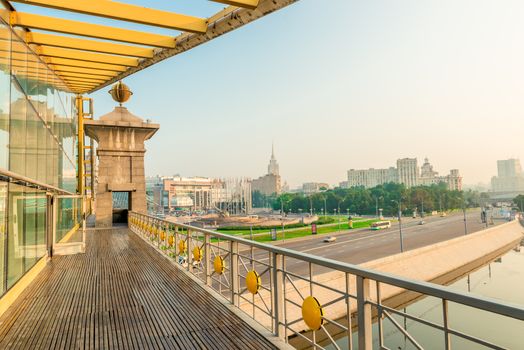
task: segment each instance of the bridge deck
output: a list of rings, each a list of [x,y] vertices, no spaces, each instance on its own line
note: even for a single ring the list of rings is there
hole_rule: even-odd
[[[148,349],[264,349],[275,348],[272,344],[219,302],[126,228],[93,231],[88,232],[86,254],[55,257],[16,302],[0,319],[0,349],[60,349],[75,348],[98,349],[105,348]]]

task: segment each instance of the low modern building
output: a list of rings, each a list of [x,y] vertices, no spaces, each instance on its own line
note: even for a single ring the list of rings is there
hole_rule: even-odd
[[[166,177],[159,176],[148,178],[146,181],[149,200],[149,210],[155,212],[169,212],[175,210],[205,210],[216,209],[227,211],[231,214],[250,213],[252,208],[251,199],[251,182],[248,178],[232,179],[219,179],[204,177],[183,177],[178,176]]]
[[[323,190],[329,189],[329,184],[325,183],[311,182],[307,183],[302,184],[302,192],[306,194],[311,194],[320,192]]]

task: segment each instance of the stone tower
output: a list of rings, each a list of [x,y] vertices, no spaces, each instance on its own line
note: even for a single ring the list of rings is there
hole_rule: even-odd
[[[108,227],[113,225],[113,192],[126,192],[128,196],[128,210],[145,213],[147,212],[144,164],[145,146],[145,141],[151,138],[159,128],[159,124],[154,124],[147,122],[129,112],[122,104],[130,95],[122,99],[114,90],[128,89],[124,84],[118,83],[111,92],[113,96],[120,104],[111,112],[102,116],[97,120],[85,120],[84,125],[86,134],[97,141],[98,145],[97,151],[98,167],[95,202],[97,227]]]

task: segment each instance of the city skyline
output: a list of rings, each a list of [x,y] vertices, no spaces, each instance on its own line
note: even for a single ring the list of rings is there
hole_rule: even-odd
[[[226,177],[240,175],[254,178],[264,172],[273,138],[282,177],[292,186],[311,181],[334,183],[342,181],[347,168],[381,167],[397,156],[428,156],[444,172],[454,168],[460,168],[466,184],[489,183],[496,170],[496,159],[524,158],[518,127],[523,109],[524,51],[517,43],[524,26],[520,18],[524,5],[517,1],[505,2],[506,6],[487,1],[473,1],[422,3],[412,1],[374,2],[332,1],[329,8],[323,8],[318,1],[305,0],[195,50],[191,56],[181,55],[124,80],[136,95],[127,105],[132,113],[146,116],[163,125],[156,138],[147,145],[151,154],[171,152],[162,158],[146,158],[146,168],[149,174],[180,172],[188,176],[199,175]],[[96,116],[109,112],[114,104],[104,89],[92,95],[97,99]],[[221,82],[204,104],[199,97],[210,81]],[[244,48],[242,56],[235,53],[240,46]],[[320,24],[314,27],[303,24],[312,22]],[[316,16],[321,8],[324,16]]]

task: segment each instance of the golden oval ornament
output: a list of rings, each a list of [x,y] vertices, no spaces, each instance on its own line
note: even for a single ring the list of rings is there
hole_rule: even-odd
[[[308,327],[312,330],[319,330],[323,324],[324,321],[323,316],[323,310],[320,304],[316,298],[312,296],[308,296],[308,297],[304,299],[302,306],[302,316],[304,321]]]
[[[193,250],[193,260],[197,262],[199,262],[201,261],[203,256],[203,252],[201,248],[199,247],[195,247]]]
[[[224,259],[220,256],[216,256],[213,264],[215,273],[219,274],[220,275],[224,273],[225,269],[225,264]]]
[[[181,240],[178,245],[179,250],[179,254],[180,253],[182,254],[186,252],[187,248],[187,244],[185,240]]]
[[[257,272],[253,270],[252,270],[247,273],[246,278],[246,287],[248,291],[252,294],[257,294],[260,288],[261,284],[261,279]]]

